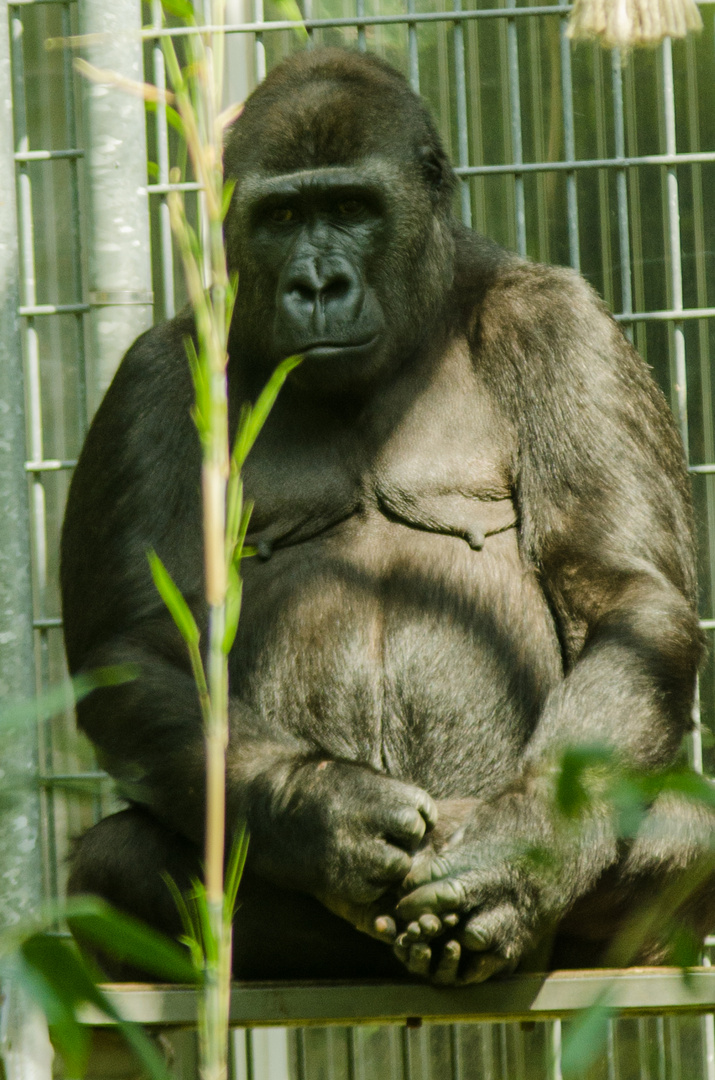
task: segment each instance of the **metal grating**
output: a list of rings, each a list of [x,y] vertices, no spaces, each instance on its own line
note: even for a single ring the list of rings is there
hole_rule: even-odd
[[[302,0],[308,44],[341,43],[377,52],[403,71],[429,102],[461,179],[457,204],[463,220],[507,246],[539,260],[572,265],[591,279],[639,349],[672,403],[691,462],[700,542],[701,614],[711,648],[702,676],[691,755],[695,766],[714,776],[715,680],[715,430],[712,351],[715,310],[715,204],[706,196],[715,186],[715,37],[713,0],[700,5],[706,27],[701,37],[623,58],[586,45],[572,49],[564,35],[569,6],[487,0],[473,11],[461,0]],[[162,86],[164,74],[159,36],[187,31],[161,25],[160,0],[144,4],[144,31],[137,0],[102,5],[95,0],[0,0],[0,36],[7,32],[11,83],[0,64],[0,100],[12,97],[22,352],[25,372],[26,475],[13,474],[20,503],[27,485],[29,527],[17,514],[0,525],[27,552],[32,574],[34,646],[19,663],[25,675],[7,678],[3,689],[10,697],[25,693],[30,669],[38,691],[61,682],[65,674],[57,586],[58,535],[68,480],[91,412],[122,350],[149,320],[152,288],[155,320],[170,316],[185,302],[165,204],[179,150],[161,105],[145,122],[130,121],[110,186],[94,156],[101,102],[75,80],[69,51],[44,49],[45,40],[90,30],[101,35],[87,56],[102,67],[132,68],[142,40],[145,77]],[[234,1075],[255,1080],[312,1077],[494,1078],[559,1077],[560,1020],[526,1032],[514,1023],[430,1027],[415,1031],[342,1028],[236,1033]],[[37,737],[23,751],[40,778],[40,842],[44,895],[62,893],[68,839],[113,807],[111,788],[94,766],[91,750],[75,733],[69,708],[63,718],[38,725]],[[608,1050],[593,1076],[715,1080],[715,1036],[712,1017],[650,1018],[613,1021]],[[238,100],[282,57],[304,45],[274,0],[228,0],[226,99]],[[9,858],[22,884],[3,893],[9,920],[39,899],[28,868],[32,845],[21,828],[18,834],[31,848]],[[111,203],[124,183],[135,215],[128,234],[118,230],[110,267],[100,256]],[[201,193],[190,175],[181,183],[201,221]],[[140,244],[141,266],[131,239],[144,229],[152,244]],[[15,210],[0,202],[0,224],[6,227]]]

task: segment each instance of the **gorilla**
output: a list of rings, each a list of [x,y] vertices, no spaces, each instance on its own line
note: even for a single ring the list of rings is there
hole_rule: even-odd
[[[553,811],[553,774],[565,746],[607,746],[629,767],[655,772],[673,761],[689,728],[701,639],[696,612],[691,510],[683,452],[664,398],[600,300],[577,273],[520,258],[462,226],[452,214],[456,179],[431,119],[402,76],[376,57],[338,49],[316,49],[285,60],[253,94],[225,139],[225,173],[236,182],[225,227],[228,262],[240,283],[229,346],[230,425],[235,430],[243,401],[253,400],[281,358],[302,353],[247,462],[244,484],[255,505],[248,538],[259,554],[244,563],[243,616],[231,657],[227,800],[229,831],[245,820],[252,838],[236,924],[234,972],[239,978],[424,977],[443,984],[474,982],[530,962],[548,940],[551,965],[597,964],[634,903],[691,866],[711,834],[706,811],[658,796],[631,841],[620,837],[606,809],[593,808],[587,828],[560,830]],[[128,804],[76,842],[69,889],[93,892],[172,934],[181,928],[163,873],[183,885],[199,872],[204,824],[204,747],[199,704],[185,648],[151,581],[146,551],[156,549],[205,629],[198,439],[191,417],[193,391],[184,342],[195,333],[190,310],[140,336],[125,357],[91,427],[71,486],[62,541],[62,585],[67,655],[71,672],[133,662],[140,673],[136,681],[97,689],[78,705],[78,719]],[[657,963],[667,947],[654,938],[632,959]],[[527,855],[537,849],[555,854],[555,870]]]

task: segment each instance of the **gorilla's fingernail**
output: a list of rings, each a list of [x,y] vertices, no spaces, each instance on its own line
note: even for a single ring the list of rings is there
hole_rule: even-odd
[[[490,936],[484,931],[469,928],[464,931],[462,940],[465,946],[472,951],[482,951],[488,947],[491,942]]]
[[[415,941],[421,937],[421,931],[420,922],[414,921],[408,924],[405,934],[408,939]]]
[[[396,945],[401,948],[408,948],[411,943],[411,941],[407,933],[403,932],[397,937],[396,941]]]
[[[449,940],[444,947],[444,953],[446,957],[451,958],[458,956],[461,952],[460,943],[454,940]]]
[[[396,934],[396,926],[394,920],[388,916],[380,916],[375,919],[374,926],[377,933],[394,938]]]
[[[448,913],[441,916],[441,919],[444,925],[448,927],[453,927],[457,925],[459,921],[459,915],[456,913]]]
[[[439,917],[433,914],[425,914],[419,918],[419,924],[421,931],[429,936],[434,936],[440,933],[442,926],[442,922]]]

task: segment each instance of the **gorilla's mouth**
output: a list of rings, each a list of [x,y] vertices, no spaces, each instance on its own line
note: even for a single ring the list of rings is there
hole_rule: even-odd
[[[329,359],[341,357],[346,358],[369,352],[378,341],[379,333],[375,333],[369,337],[358,341],[320,341],[308,344],[300,348],[296,348],[295,352],[301,354],[307,359]]]

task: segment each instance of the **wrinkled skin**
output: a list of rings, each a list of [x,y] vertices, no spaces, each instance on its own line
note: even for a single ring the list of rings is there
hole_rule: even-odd
[[[229,829],[246,819],[252,840],[236,930],[235,972],[243,978],[418,975],[445,984],[477,981],[525,963],[598,963],[630,905],[693,864],[709,843],[710,819],[692,806],[657,803],[632,843],[619,843],[608,814],[595,811],[585,831],[557,831],[548,774],[564,745],[606,743],[634,768],[655,769],[672,762],[688,727],[701,644],[696,616],[690,503],[683,456],[668,409],[647,370],[586,283],[571,271],[525,262],[459,225],[450,212],[455,181],[433,124],[402,78],[374,57],[319,49],[286,61],[257,90],[227,137],[225,166],[236,185],[226,225],[228,258],[241,283],[229,344],[230,425],[285,355],[303,352],[246,464],[246,492],[255,503],[249,538],[260,554],[244,563],[244,610],[230,662],[230,732],[227,787]],[[173,933],[179,925],[160,872],[186,884],[198,870],[204,818],[204,758],[200,713],[185,649],[150,580],[145,551],[158,551],[205,631],[199,496],[200,450],[190,417],[192,390],[183,347],[193,321],[187,312],[142,336],[128,353],[95,419],[72,484],[63,536],[62,580],[67,652],[72,672],[130,660],[141,669],[136,681],[95,691],[78,706],[79,721],[131,805],[77,841],[70,888],[94,891]],[[662,960],[665,945],[653,940],[632,959]],[[710,899],[691,918],[702,930]]]

